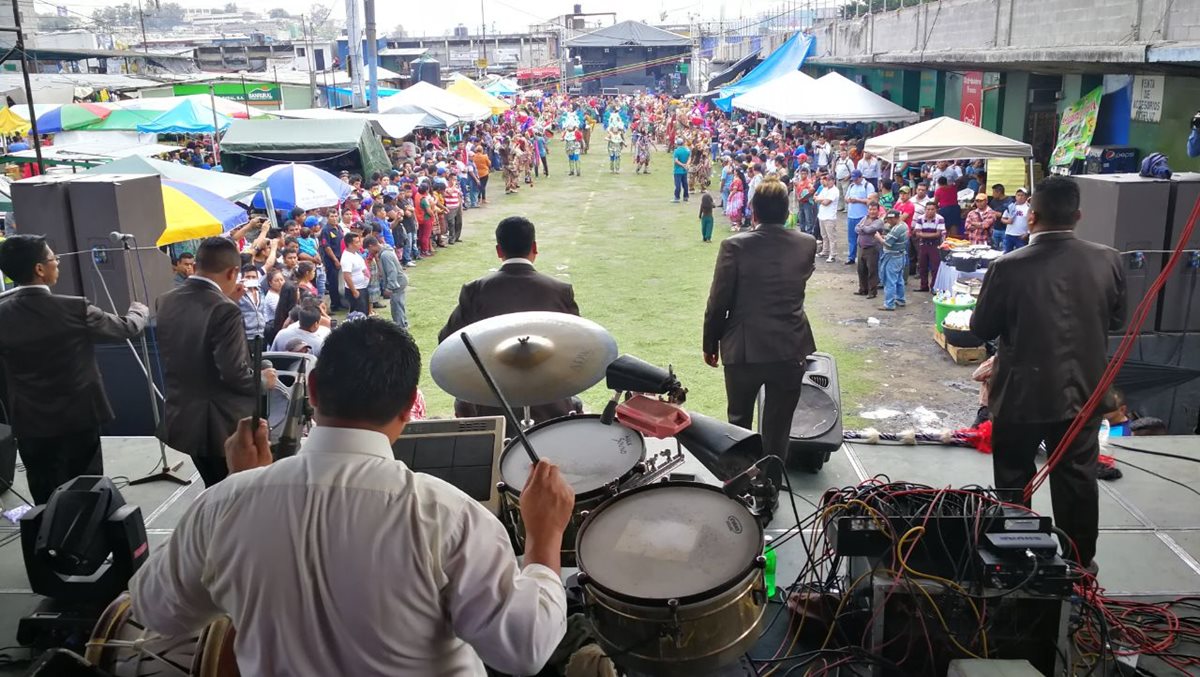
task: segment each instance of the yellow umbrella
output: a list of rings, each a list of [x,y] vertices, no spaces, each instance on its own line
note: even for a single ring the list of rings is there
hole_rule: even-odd
[[[178,181],[162,180],[162,194],[167,226],[156,242],[157,247],[187,240],[219,235],[248,221],[248,216],[245,209],[203,188]]]
[[[30,122],[11,110],[11,108],[6,107],[0,110],[0,134],[9,135],[27,132],[31,127]]]
[[[496,115],[502,114],[511,107],[508,103],[486,92],[468,79],[459,79],[447,87],[448,91],[472,102],[490,108],[492,113]]]

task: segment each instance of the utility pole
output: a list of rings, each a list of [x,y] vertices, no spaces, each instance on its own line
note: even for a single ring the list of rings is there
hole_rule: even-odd
[[[141,32],[143,43],[143,52],[148,54],[148,45],[145,25],[143,8],[141,0],[138,0],[138,9]]]
[[[358,110],[366,106],[362,74],[363,59],[362,48],[362,36],[358,0],[346,0],[348,51],[348,67],[351,80],[352,106]]]
[[[378,56],[377,31],[375,13],[375,0],[364,0],[364,12],[367,53],[369,112],[374,113],[379,113],[378,98]]]
[[[12,32],[15,36],[14,47],[6,53],[0,57],[0,63],[6,61],[15,51],[20,57],[25,96],[29,110],[30,133],[39,175],[45,172],[45,167],[42,152],[42,147],[33,105],[33,93],[30,80],[28,59],[25,49],[24,37],[21,24],[21,14],[18,0],[12,0],[12,7],[14,23],[14,27],[0,27],[0,32]]]
[[[480,77],[486,74],[487,66],[486,26],[486,22],[484,4],[484,0],[480,0],[481,20],[481,25],[480,42],[481,46]]]
[[[313,43],[311,39],[305,15],[301,15],[302,29],[306,46],[306,65],[309,72],[310,92],[310,106],[315,108],[317,101],[317,88],[315,67],[316,65],[315,55],[313,52]]]

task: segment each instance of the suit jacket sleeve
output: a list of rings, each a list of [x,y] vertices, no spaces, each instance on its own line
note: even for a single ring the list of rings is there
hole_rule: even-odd
[[[449,335],[470,324],[466,319],[466,315],[471,307],[474,286],[470,283],[463,285],[461,289],[458,303],[452,312],[445,325],[439,333],[438,338],[439,343],[445,340]]]
[[[1111,256],[1115,279],[1116,293],[1111,310],[1109,330],[1116,331],[1124,327],[1127,319],[1127,294],[1125,274],[1121,263],[1119,254],[1113,253]]]
[[[718,354],[719,346],[729,314],[733,309],[733,305],[736,294],[737,262],[734,248],[729,239],[722,241],[716,264],[703,324],[702,350],[706,354]]]
[[[1005,323],[1004,292],[1002,284],[1001,274],[1003,267],[999,260],[993,260],[985,276],[976,305],[972,314],[970,325],[971,332],[977,337],[985,341],[995,340],[1000,334]]]
[[[222,303],[213,309],[208,330],[208,338],[220,381],[229,389],[247,395],[253,395],[255,391],[254,372],[251,366],[245,331],[239,307],[231,303]]]
[[[147,316],[146,312],[136,308],[131,308],[126,316],[122,317],[108,313],[93,305],[87,304],[85,314],[86,325],[90,334],[94,338],[101,338],[126,339],[134,337],[142,332],[147,322]]]
[[[581,314],[574,296],[574,291],[573,286],[568,285],[566,293],[566,302],[567,308],[566,312],[573,315],[580,316]]]

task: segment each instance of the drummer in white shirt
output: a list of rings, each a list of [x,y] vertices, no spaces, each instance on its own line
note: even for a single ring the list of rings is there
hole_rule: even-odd
[[[560,547],[575,502],[572,490],[551,462],[538,463],[520,497],[526,539],[524,568],[519,567],[504,527],[487,509],[445,481],[414,472],[394,458],[391,446],[409,421],[421,360],[413,338],[394,324],[373,318],[345,323],[330,334],[307,383],[318,423],[296,456],[272,463],[265,422],[253,435],[247,418],[225,445],[231,477],[200,495],[182,518],[166,547],[154,553],[130,582],[134,616],[150,630],[170,636],[193,632],[224,613],[231,617],[237,632],[235,651],[242,675],[313,675],[483,677],[485,665],[510,674],[537,674],[566,633],[566,598],[560,579]]]

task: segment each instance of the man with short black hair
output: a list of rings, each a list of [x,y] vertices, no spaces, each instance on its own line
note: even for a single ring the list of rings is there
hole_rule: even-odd
[[[407,332],[378,318],[344,322],[328,336],[307,383],[317,423],[295,456],[272,462],[265,421],[254,431],[248,418],[241,420],[226,445],[231,478],[197,497],[165,547],[156,550],[129,583],[134,617],[163,636],[184,636],[227,614],[238,629],[237,660],[241,675],[486,676],[485,664],[506,674],[537,675],[554,652],[566,632],[566,599],[560,579],[560,548],[574,503],[573,492],[555,465],[544,459],[532,468],[520,498],[526,539],[523,567],[519,565],[503,526],[485,507],[448,483],[424,473],[416,473],[394,457],[392,447],[410,420],[421,367],[419,350]]]
[[[171,448],[190,455],[206,486],[217,484],[228,474],[223,455],[224,440],[232,433],[238,419],[250,415],[254,409],[255,382],[242,315],[238,303],[246,291],[239,279],[241,259],[236,245],[229,239],[213,237],[202,241],[197,252],[197,271],[184,285],[161,296],[157,303],[157,337],[163,372],[165,402],[163,420],[157,436]],[[274,370],[263,369],[263,379],[268,387],[274,385]]]
[[[526,311],[548,311],[580,315],[571,284],[535,270],[533,264],[538,254],[535,225],[525,217],[515,216],[502,219],[496,229],[496,254],[503,261],[498,270],[463,285],[456,306],[438,336],[439,343],[474,322],[494,316]],[[532,420],[541,421],[565,415],[576,409],[570,399],[531,408]],[[498,415],[499,409],[455,400],[455,413],[459,417]]]
[[[365,315],[370,315],[370,305],[368,287],[370,282],[369,273],[363,254],[362,236],[355,233],[347,233],[344,238],[344,250],[341,255],[340,262],[340,268],[345,286],[349,312],[359,311]]]
[[[318,307],[308,305],[299,305],[297,309],[297,321],[276,334],[271,350],[278,351],[286,351],[293,341],[298,340],[308,346],[311,354],[319,356],[324,341],[330,332],[329,328],[320,325],[321,313]]]
[[[99,429],[114,417],[104,389],[92,346],[95,341],[132,338],[140,334],[147,322],[148,307],[133,301],[125,317],[104,312],[81,297],[56,295],[51,290],[59,278],[59,259],[41,235],[16,234],[0,242],[0,270],[18,285],[0,296],[0,359],[3,363],[9,400],[9,416],[34,504],[45,504],[56,487],[80,475],[104,474]]]
[[[263,301],[263,292],[260,288],[260,277],[258,269],[252,264],[247,264],[242,267],[241,283],[244,293],[238,301],[239,308],[242,314],[243,322],[247,337],[251,338],[264,336],[268,319]]]
[[[394,249],[372,237],[368,237],[365,241],[369,252],[378,262],[380,295],[389,301],[392,320],[400,327],[407,329],[408,325],[406,306],[406,291],[408,284],[408,279]]]
[[[175,274],[173,278],[173,287],[180,287],[194,272],[194,264],[195,258],[193,254],[189,252],[183,252],[178,255],[172,263]]]
[[[1075,227],[1081,216],[1079,186],[1069,177],[1050,177],[1039,183],[1028,219],[1031,234],[1030,245],[991,261],[971,321],[971,331],[981,339],[998,343],[987,405],[993,417],[993,452],[994,485],[1009,501],[1030,504],[1021,495],[1036,473],[1035,457],[1042,442],[1053,452],[1099,385],[1107,364],[1108,332],[1120,329],[1125,323],[1126,295],[1124,267],[1116,250],[1075,237]],[[1054,520],[1074,543],[1080,566],[1092,567],[1098,534],[1099,494],[1097,479],[1099,413],[1094,411],[1049,475]],[[1064,540],[1062,551],[1073,558],[1076,551]]]

